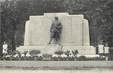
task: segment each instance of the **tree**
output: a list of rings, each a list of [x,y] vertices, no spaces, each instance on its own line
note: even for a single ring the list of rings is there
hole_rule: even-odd
[[[17,36],[18,29],[23,30],[23,29],[18,27],[19,26],[21,26],[20,24],[22,23],[22,27],[24,28],[24,24],[23,23],[25,23],[25,22],[28,18],[29,13],[28,15],[27,11],[28,13],[29,3],[26,1],[28,0],[24,1],[26,0],[22,1],[24,0],[4,0],[6,1],[2,2],[1,9],[2,7],[1,18],[1,22],[2,20],[1,25],[2,23],[1,28],[2,28],[1,31],[2,33],[1,34],[2,36],[1,41],[2,39],[1,44],[3,41],[7,41],[9,46],[10,50],[12,50],[12,51],[16,49],[16,45],[18,44],[15,42],[19,40],[17,38],[18,34]]]

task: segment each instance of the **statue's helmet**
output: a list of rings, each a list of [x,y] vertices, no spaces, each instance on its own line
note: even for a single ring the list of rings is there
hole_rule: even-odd
[[[55,20],[58,20],[58,18],[59,17],[55,16]]]

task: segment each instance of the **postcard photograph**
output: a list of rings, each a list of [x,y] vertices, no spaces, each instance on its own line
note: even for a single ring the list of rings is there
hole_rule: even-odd
[[[0,73],[8,73],[6,72],[13,73],[59,73],[112,73],[113,71],[113,17],[113,0],[0,0]]]

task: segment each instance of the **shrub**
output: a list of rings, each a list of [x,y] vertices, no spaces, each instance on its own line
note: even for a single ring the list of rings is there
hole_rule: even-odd
[[[59,50],[61,51],[56,51],[55,54],[59,55],[63,54],[63,51]]]
[[[48,54],[43,54],[43,60],[46,61],[50,61],[52,57],[52,55]]]
[[[78,50],[76,50],[72,51],[72,52],[74,56],[78,54],[79,53]]]
[[[85,56],[81,56],[78,58],[81,62],[82,61],[86,60],[86,57]]]
[[[70,55],[70,51],[68,50],[65,52],[64,52],[68,57]]]
[[[41,53],[40,50],[32,50],[32,52],[31,50],[29,54],[32,56],[36,56]]]

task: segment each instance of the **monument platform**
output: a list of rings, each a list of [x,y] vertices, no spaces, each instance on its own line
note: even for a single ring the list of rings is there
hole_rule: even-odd
[[[95,47],[91,46],[64,46],[52,45],[48,45],[44,46],[45,45],[41,46],[21,46],[16,49],[21,52],[35,50],[39,50],[42,52],[40,53],[47,54],[55,54],[53,53],[60,50],[65,51],[70,50],[70,51],[74,50],[72,51],[77,50],[78,50],[79,54],[82,55],[95,55],[96,54]]]

